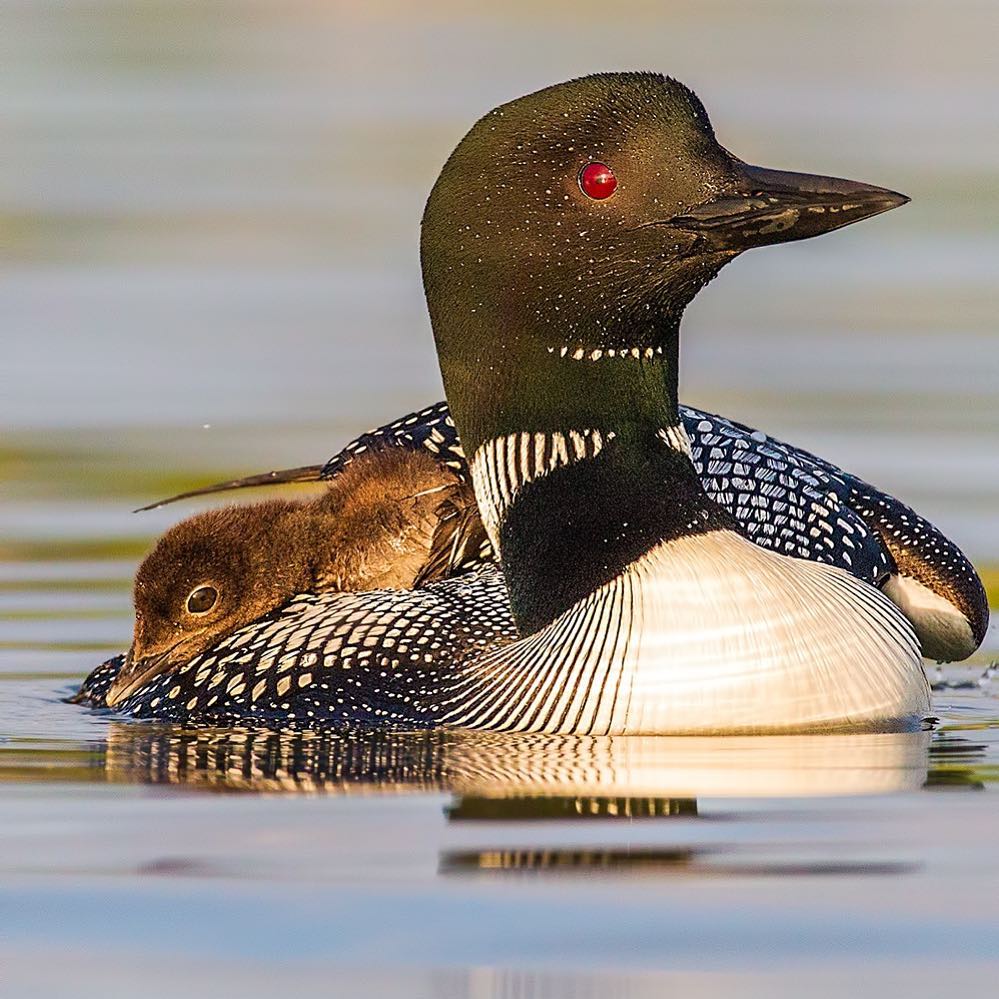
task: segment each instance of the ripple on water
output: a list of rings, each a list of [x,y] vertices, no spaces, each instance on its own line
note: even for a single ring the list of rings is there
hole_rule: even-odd
[[[16,949],[0,955],[14,982],[31,980],[26,954],[43,970],[59,966],[50,955],[79,955],[135,983],[156,967],[162,980],[183,983],[183,968],[200,967],[199,982],[223,990],[259,961],[250,990],[264,988],[278,963],[291,960],[298,980],[309,981],[314,962],[378,969],[385,994],[432,995],[562,996],[663,994],[639,969],[667,964],[738,973],[743,984],[757,974],[761,995],[771,994],[770,961],[791,960],[828,984],[846,967],[868,977],[875,965],[903,975],[924,961],[923,984],[949,966],[950,979],[991,959],[996,918],[994,837],[999,823],[999,688],[985,653],[969,665],[932,671],[938,724],[929,732],[770,737],[606,739],[436,732],[376,733],[198,729],[123,721],[64,702],[84,673],[129,641],[131,556],[123,557],[121,539],[139,552],[146,542],[125,514],[100,523],[107,540],[87,535],[65,546],[45,535],[0,565],[0,819],[0,915]],[[420,968],[542,966],[554,955],[579,976],[500,973],[477,979],[420,977]],[[57,994],[66,983],[64,973],[46,970]],[[162,964],[164,948],[185,961]]]

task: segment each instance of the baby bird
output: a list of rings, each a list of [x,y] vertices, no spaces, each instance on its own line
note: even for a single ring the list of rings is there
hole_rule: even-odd
[[[444,577],[478,558],[487,544],[471,487],[428,453],[394,448],[359,456],[312,501],[271,500],[257,504],[214,509],[195,515],[167,530],[137,570],[133,592],[135,615],[133,642],[120,673],[108,691],[107,704],[111,707],[167,668],[190,660],[224,637],[280,607],[298,593],[413,588]]]

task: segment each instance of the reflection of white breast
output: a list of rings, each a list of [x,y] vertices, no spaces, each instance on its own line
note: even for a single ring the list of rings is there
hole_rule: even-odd
[[[897,732],[807,733],[789,735],[576,737],[479,733],[456,733],[448,740],[445,769],[449,788],[460,793],[501,797],[533,795],[562,796],[590,795],[625,799],[713,796],[802,796],[876,794],[921,788],[926,778],[930,731]]]
[[[593,592],[538,633],[477,659],[447,720],[451,724],[512,730],[606,734],[786,731],[849,726],[883,726],[919,720],[929,707],[928,691],[917,641],[908,622],[880,592],[839,569],[764,551],[731,531],[717,531],[660,544],[616,579]]]

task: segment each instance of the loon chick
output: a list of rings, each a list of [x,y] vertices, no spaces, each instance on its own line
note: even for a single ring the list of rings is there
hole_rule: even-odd
[[[193,659],[224,637],[278,609],[298,593],[386,589],[407,590],[447,575],[453,563],[470,561],[482,537],[470,488],[427,453],[394,449],[384,453],[372,452],[356,461],[319,496],[308,502],[276,500],[204,511],[168,529],[139,567],[133,586],[135,617],[133,641],[126,661],[107,693],[106,704],[114,705],[172,663]]]
[[[238,720],[456,726],[486,729],[597,734],[750,732],[918,724],[930,705],[918,644],[908,621],[881,592],[841,568],[767,551],[746,539],[729,513],[707,496],[694,467],[677,402],[680,319],[695,294],[743,250],[818,235],[902,205],[905,196],[860,183],[750,167],[720,147],[698,98],[676,81],[653,74],[614,72],[571,81],[503,105],[476,124],[451,155],[431,193],[423,220],[421,251],[425,291],[448,401],[469,465],[478,508],[502,569],[486,567],[415,590],[299,595],[276,617],[249,625],[189,662],[176,663],[119,703],[132,715],[214,723]]]
[[[752,428],[690,406],[678,407],[683,427],[691,441],[691,458],[705,492],[734,518],[743,534],[763,548],[838,566],[882,590],[903,611],[915,630],[924,658],[941,662],[956,662],[971,656],[983,642],[989,623],[988,600],[982,581],[969,559],[954,542],[904,502],[824,459]],[[188,498],[248,488],[335,479],[358,458],[400,449],[430,452],[465,482],[469,469],[445,401],[361,434],[325,463],[272,471],[209,485],[150,504],[143,510]],[[494,557],[482,532],[470,553],[476,563]],[[465,509],[466,520],[478,517],[477,507]]]

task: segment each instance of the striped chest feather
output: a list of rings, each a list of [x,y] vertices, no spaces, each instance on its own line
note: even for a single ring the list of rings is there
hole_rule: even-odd
[[[482,657],[447,716],[449,724],[508,730],[601,734],[749,732],[807,730],[835,727],[876,727],[922,717],[928,706],[928,691],[917,642],[906,620],[880,592],[833,567],[787,558],[760,549],[733,532],[717,531],[660,545],[535,634]]]

